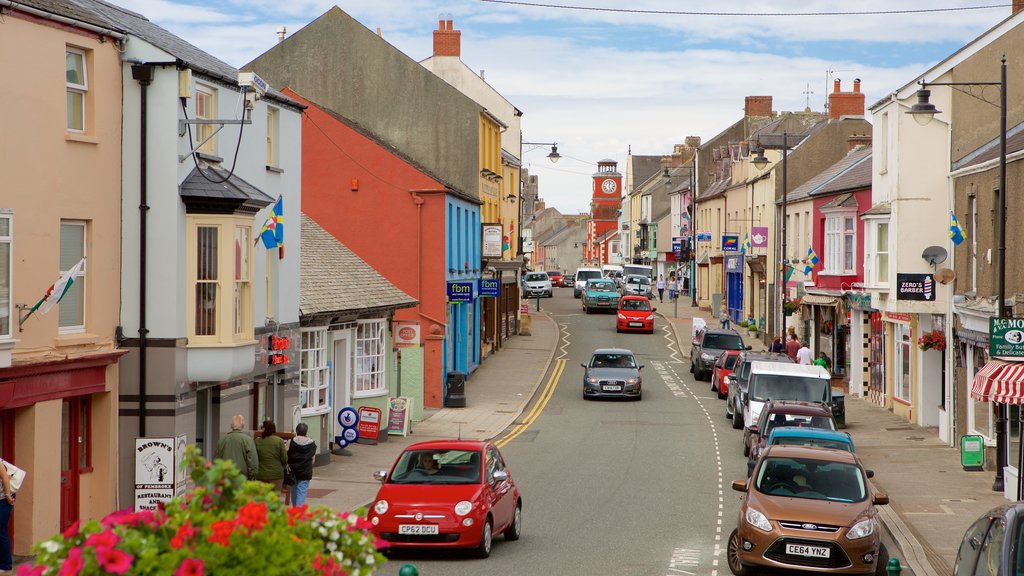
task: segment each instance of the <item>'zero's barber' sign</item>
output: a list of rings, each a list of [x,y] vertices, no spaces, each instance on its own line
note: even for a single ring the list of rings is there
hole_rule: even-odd
[[[909,274],[897,273],[897,300],[934,301],[936,297],[935,282],[932,274]]]

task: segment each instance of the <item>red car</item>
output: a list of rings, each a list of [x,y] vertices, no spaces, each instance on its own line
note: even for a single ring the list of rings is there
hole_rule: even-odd
[[[565,287],[565,280],[563,272],[559,271],[547,271],[548,275],[553,287]]]
[[[737,350],[727,350],[719,356],[713,367],[711,382],[711,390],[717,392],[719,400],[727,397],[732,374],[741,351]]]
[[[508,540],[518,540],[521,534],[522,502],[520,494],[497,447],[490,442],[461,440],[440,440],[413,444],[402,452],[390,471],[380,470],[373,475],[382,485],[367,515],[375,534],[394,548],[468,548],[484,559],[490,555],[493,535],[501,534]]]
[[[654,333],[654,314],[656,310],[646,296],[630,296],[621,297],[618,305],[616,325],[617,332],[632,331]]]

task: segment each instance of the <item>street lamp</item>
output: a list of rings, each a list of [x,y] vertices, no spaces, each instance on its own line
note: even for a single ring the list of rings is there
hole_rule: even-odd
[[[523,145],[550,146],[551,148],[550,153],[546,156],[552,163],[556,163],[560,160],[561,156],[557,150],[557,143],[535,142],[530,142],[524,141],[520,143]]]
[[[777,317],[779,318],[779,335],[784,337],[785,329],[785,319],[786,287],[786,273],[789,265],[787,247],[787,207],[788,185],[788,131],[783,133],[783,138],[781,147],[782,153],[782,193],[781,216],[781,261],[782,265],[780,281],[781,287]],[[764,155],[764,149],[763,145],[754,150],[756,155],[751,161],[758,170],[764,169],[768,164],[768,160]]]
[[[916,92],[918,102],[908,111],[921,126],[925,125],[939,112],[934,105],[929,102],[930,92],[927,86],[998,86],[1000,91],[999,164],[999,181],[997,193],[996,236],[997,242],[996,246],[997,256],[995,268],[997,289],[997,318],[1006,318],[1012,316],[1006,308],[1005,277],[1006,233],[1006,175],[1007,153],[1006,149],[1007,123],[1007,73],[1005,53],[1001,58],[1000,77],[999,82],[920,82],[921,89]],[[1007,463],[1007,404],[999,404],[996,426],[996,450],[997,454],[996,475],[992,491],[1004,491],[1004,468]],[[1022,445],[1018,462],[1017,500],[1024,500],[1024,483],[1022,483],[1021,472],[1024,468],[1024,445]]]

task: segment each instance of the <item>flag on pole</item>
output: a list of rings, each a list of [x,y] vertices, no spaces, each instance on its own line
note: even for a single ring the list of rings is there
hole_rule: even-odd
[[[273,207],[271,214],[269,215],[260,232],[257,241],[262,240],[267,250],[277,247],[279,251],[279,259],[283,259],[284,255],[284,233],[283,210],[283,196],[279,196]]]
[[[805,261],[804,275],[810,275],[813,269],[820,261],[818,256],[813,249],[813,247],[809,247]]]
[[[795,271],[794,267],[788,264],[784,265],[785,269],[785,278],[784,283],[787,284],[789,283],[790,279]]]
[[[58,304],[75,282],[75,278],[85,266],[85,258],[83,258],[69,270],[62,274],[58,280],[48,288],[40,300],[33,306],[30,309],[29,315],[38,311],[45,314],[51,309]]]
[[[749,232],[747,232],[743,243],[741,247],[741,254],[745,254],[751,251],[751,243],[750,236]]]
[[[949,235],[954,245],[960,245],[965,239],[964,231],[960,226],[954,213],[951,210],[950,214],[951,218],[951,222],[949,231]]]

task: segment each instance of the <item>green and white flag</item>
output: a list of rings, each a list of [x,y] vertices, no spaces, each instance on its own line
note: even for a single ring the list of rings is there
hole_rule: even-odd
[[[85,259],[83,258],[69,270],[63,274],[54,284],[49,287],[41,299],[30,309],[30,314],[38,311],[44,314],[58,304],[73,284],[76,276],[80,273],[85,264]]]

